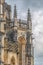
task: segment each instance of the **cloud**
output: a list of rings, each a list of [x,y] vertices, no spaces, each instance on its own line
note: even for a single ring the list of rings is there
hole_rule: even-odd
[[[35,10],[37,11],[32,11],[32,19],[33,27],[32,25],[33,33],[33,37],[36,39],[33,40],[34,48],[34,56],[35,58],[34,59],[35,63],[34,61],[35,65],[43,65],[43,10],[37,10],[39,11]]]
[[[20,12],[22,13],[18,15],[20,19],[26,19],[27,17],[27,16],[26,12]]]
[[[35,38],[34,42],[35,50],[35,56],[42,56],[43,54],[43,10],[41,10],[33,12],[33,16],[32,20],[33,24],[33,35]]]
[[[36,10],[43,9],[43,0],[7,0],[5,1],[12,5],[13,7],[15,3],[16,4],[18,9],[26,11],[24,10],[27,10],[29,8],[32,10]],[[11,4],[11,3],[12,3],[13,4]]]

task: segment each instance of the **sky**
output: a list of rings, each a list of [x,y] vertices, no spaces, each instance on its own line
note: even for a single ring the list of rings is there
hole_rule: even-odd
[[[34,62],[35,60],[34,65],[43,65],[43,0],[7,0],[5,1],[9,4],[11,4],[12,10],[13,13],[15,3],[17,7],[17,12],[18,18],[25,19],[27,18],[27,13],[28,7],[30,9],[32,21],[32,29],[34,40],[33,39],[34,49]]]

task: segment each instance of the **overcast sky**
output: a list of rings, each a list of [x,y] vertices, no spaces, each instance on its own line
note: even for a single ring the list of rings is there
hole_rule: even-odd
[[[33,40],[34,46],[34,50],[35,60],[34,58],[35,62],[34,64],[37,65],[43,65],[43,0],[6,0],[8,3],[12,5],[12,12],[14,8],[13,7],[15,3],[17,6],[17,8],[18,18],[25,19],[26,19],[27,13],[28,8],[30,8],[31,13],[32,17],[32,25],[33,33],[33,37],[36,39]]]

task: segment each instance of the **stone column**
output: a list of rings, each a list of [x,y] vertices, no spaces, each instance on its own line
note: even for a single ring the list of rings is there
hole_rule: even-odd
[[[21,65],[25,65],[25,47],[26,41],[24,37],[22,36],[20,36],[18,40],[18,41],[20,44],[18,45],[21,45],[19,49],[21,50],[19,51],[21,60],[20,63],[21,61]]]
[[[22,65],[25,65],[25,44],[23,44],[22,47]]]
[[[6,65],[8,62],[8,55],[7,46],[8,42],[7,38],[4,38],[4,61]]]
[[[1,50],[1,59],[3,63],[4,61],[4,35],[2,38],[2,46],[3,48]]]

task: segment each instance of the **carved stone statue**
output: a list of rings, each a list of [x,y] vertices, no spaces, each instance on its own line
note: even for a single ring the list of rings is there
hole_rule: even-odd
[[[26,42],[25,38],[23,37],[25,36],[21,36],[18,38],[18,42],[22,44],[25,44]]]

